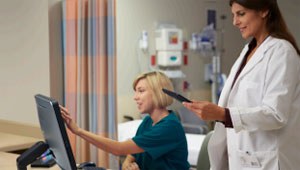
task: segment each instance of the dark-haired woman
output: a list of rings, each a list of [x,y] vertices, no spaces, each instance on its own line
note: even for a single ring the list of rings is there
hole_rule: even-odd
[[[187,108],[194,112],[201,118],[205,120],[217,120],[214,133],[209,142],[208,148],[210,161],[212,169],[221,170],[227,169],[236,170],[250,169],[263,170],[290,170],[299,169],[300,163],[299,151],[300,141],[300,134],[298,130],[300,126],[300,52],[295,40],[288,30],[280,11],[276,0],[230,0],[230,4],[233,17],[233,25],[239,29],[243,38],[252,40],[244,48],[232,68],[217,105],[204,101],[193,101],[193,103],[183,103]]]

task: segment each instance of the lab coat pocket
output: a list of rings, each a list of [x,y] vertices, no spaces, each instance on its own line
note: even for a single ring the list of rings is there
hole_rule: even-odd
[[[242,168],[243,166],[243,170],[252,169],[268,170],[271,169],[279,169],[278,164],[278,159],[277,152],[275,151],[266,151],[258,152],[242,151],[238,151],[238,156],[240,160],[240,164]]]

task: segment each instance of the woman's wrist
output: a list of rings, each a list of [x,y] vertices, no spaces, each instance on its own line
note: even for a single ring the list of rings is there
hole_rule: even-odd
[[[220,108],[222,109],[219,120],[221,122],[225,122],[226,120],[226,108]]]
[[[224,123],[225,127],[229,128],[233,128],[233,124],[231,119],[230,110],[227,108],[225,108],[225,118]]]
[[[83,129],[79,128],[78,128],[75,134],[81,137],[83,133]]]
[[[221,120],[217,120],[216,122],[220,122],[224,124],[225,127],[229,128],[233,128],[233,124],[231,119],[230,110],[227,108],[223,108],[224,112],[223,111],[224,116],[223,114],[224,117],[221,116],[222,122]]]

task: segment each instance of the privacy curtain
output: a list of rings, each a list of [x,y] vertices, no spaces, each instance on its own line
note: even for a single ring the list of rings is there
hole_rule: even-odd
[[[116,67],[115,44],[115,0],[62,0],[63,18],[63,45],[64,67],[64,100],[65,105],[71,113],[72,117],[80,127],[97,134],[103,136],[113,139],[117,139],[116,124]],[[114,169],[118,169],[118,161],[116,157],[101,150],[68,132],[74,155],[77,163],[88,161],[96,162],[98,166]]]

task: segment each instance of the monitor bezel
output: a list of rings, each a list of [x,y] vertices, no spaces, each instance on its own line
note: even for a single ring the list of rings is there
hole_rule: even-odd
[[[56,163],[63,169],[77,169],[75,160],[73,154],[72,150],[66,130],[65,124],[60,112],[59,103],[55,100],[47,96],[40,94],[36,94],[35,97],[37,108],[40,125],[45,140],[48,144],[50,149],[53,153],[55,158],[57,154],[62,154],[67,155],[67,159],[68,161],[67,165],[66,162],[62,162],[62,160],[59,160],[55,159]],[[57,153],[53,152],[53,147],[55,147],[51,145],[51,142],[47,142],[47,141],[51,140],[46,138],[48,138],[46,133],[52,133],[48,131],[50,127],[44,127],[47,126],[43,124],[41,120],[43,119],[43,115],[41,115],[45,113],[40,112],[38,107],[43,107],[41,108],[47,109],[48,114],[55,114],[55,116],[56,120],[52,120],[52,121],[57,123],[51,124],[49,125],[52,126],[58,126],[59,132],[58,132],[63,142],[64,143],[58,146],[63,146],[63,148],[60,148],[63,153]],[[55,140],[59,142],[61,140]]]

